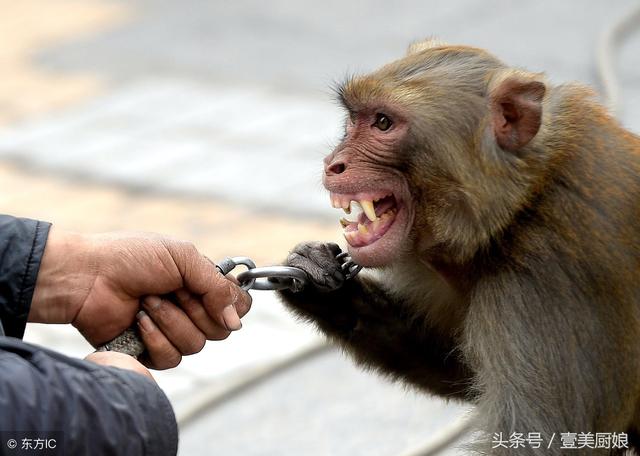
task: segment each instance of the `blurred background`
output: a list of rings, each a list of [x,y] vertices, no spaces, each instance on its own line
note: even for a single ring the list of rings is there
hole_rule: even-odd
[[[339,224],[320,183],[321,161],[339,135],[341,115],[328,88],[346,75],[367,71],[402,55],[410,42],[433,35],[449,42],[485,47],[511,64],[546,73],[554,84],[577,79],[598,88],[595,51],[600,34],[630,11],[637,2],[475,0],[445,1],[300,1],[38,0],[0,1],[0,179],[0,212],[50,221],[62,229],[89,232],[132,230],[156,231],[192,240],[212,259],[245,254],[262,266],[280,262],[295,243],[304,240],[341,240]],[[467,407],[425,397],[354,367],[339,351],[322,349],[322,337],[284,312],[271,292],[256,292],[252,312],[245,318],[243,330],[223,342],[210,342],[200,354],[186,358],[178,368],[155,374],[183,422],[180,455],[400,455],[435,437],[466,413]],[[640,132],[640,38],[636,34],[615,50],[614,62],[622,95],[618,113],[625,127]],[[29,325],[25,339],[76,356],[85,356],[92,348],[69,327]],[[275,366],[283,367],[262,381],[235,392],[232,388]],[[303,361],[285,368],[279,364],[301,355]]]

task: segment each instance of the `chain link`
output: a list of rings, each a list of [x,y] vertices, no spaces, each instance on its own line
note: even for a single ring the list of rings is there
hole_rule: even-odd
[[[245,265],[248,269],[237,275],[237,279],[244,290],[280,290],[289,289],[295,292],[301,291],[309,281],[309,277],[305,271],[299,268],[290,266],[278,266],[256,267],[255,262],[247,257],[234,257],[230,258],[225,258],[218,263],[217,267],[224,276],[240,265]],[[335,257],[342,262],[341,268],[347,280],[356,276],[362,268],[362,266],[355,264],[347,252],[342,252]]]

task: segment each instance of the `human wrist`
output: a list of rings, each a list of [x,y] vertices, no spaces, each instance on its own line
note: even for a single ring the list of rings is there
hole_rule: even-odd
[[[64,231],[52,226],[49,233],[37,278],[28,321],[42,323],[68,323],[72,322],[80,309],[93,283],[96,273],[96,267],[92,264],[91,243],[87,237],[81,234]]]

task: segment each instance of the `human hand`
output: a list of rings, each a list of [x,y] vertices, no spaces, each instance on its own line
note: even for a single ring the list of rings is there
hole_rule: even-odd
[[[250,295],[220,273],[212,262],[198,252],[192,244],[154,234],[144,233],[111,233],[96,235],[82,235],[65,232],[52,227],[41,263],[29,317],[29,321],[49,323],[71,323],[95,346],[106,343],[121,333],[132,324],[137,314],[141,336],[147,348],[147,358],[140,359],[147,366],[159,369],[175,367],[184,355],[195,353],[202,349],[206,340],[220,340],[241,327],[240,318],[249,311],[251,303]],[[175,303],[164,298],[169,292],[175,297]],[[141,297],[144,313],[139,315]]]
[[[146,376],[156,382],[154,378],[147,368],[132,356],[121,353],[105,351],[103,352],[94,352],[85,357],[84,359],[99,365],[117,367],[123,369],[130,370],[139,374]]]

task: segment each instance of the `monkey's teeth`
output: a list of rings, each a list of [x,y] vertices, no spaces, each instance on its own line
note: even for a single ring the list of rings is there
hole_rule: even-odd
[[[345,228],[351,224],[351,222],[344,218],[341,218],[340,221],[341,226],[344,228]]]
[[[377,217],[375,211],[373,202],[369,200],[360,200],[359,203],[368,219],[372,222],[376,221]]]
[[[372,231],[376,232],[379,228],[382,222],[382,220],[381,219],[377,219],[371,223],[371,227]]]
[[[343,220],[347,221],[351,223],[355,223],[359,221],[360,215],[363,211],[361,207],[357,201],[350,201],[350,205],[347,209],[343,208],[348,217],[343,217]]]
[[[395,209],[390,209],[382,214],[379,218],[383,220],[385,220],[395,215]]]
[[[358,232],[361,234],[365,234],[365,235],[369,233],[369,231],[366,226],[362,224],[358,224]]]

